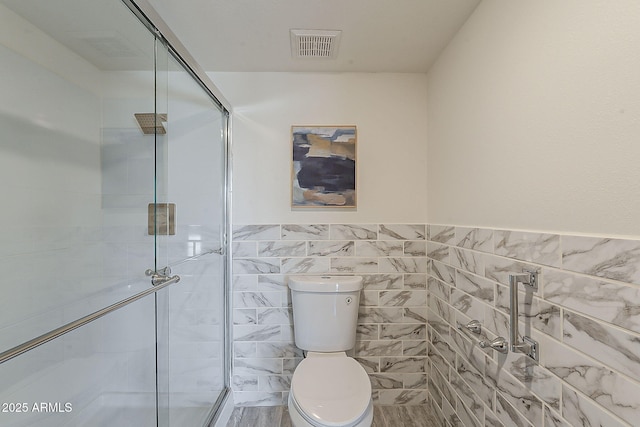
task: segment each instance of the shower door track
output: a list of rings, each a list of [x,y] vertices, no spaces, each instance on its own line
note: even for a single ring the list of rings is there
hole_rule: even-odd
[[[0,364],[10,360],[54,339],[96,320],[110,313],[126,306],[140,299],[158,291],[168,286],[176,283],[180,280],[180,276],[174,276],[159,284],[113,304],[55,329],[23,343],[8,350],[0,353]]]

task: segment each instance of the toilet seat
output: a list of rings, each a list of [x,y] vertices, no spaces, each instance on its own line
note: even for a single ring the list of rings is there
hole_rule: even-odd
[[[297,366],[292,379],[290,395],[295,406],[299,409],[299,413],[312,425],[323,426],[338,426],[345,427],[355,425],[366,415],[371,402],[371,386],[369,378],[366,372],[358,362],[342,353],[311,353]]]

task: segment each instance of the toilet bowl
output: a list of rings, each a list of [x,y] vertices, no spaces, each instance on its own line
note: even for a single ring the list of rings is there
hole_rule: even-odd
[[[298,276],[289,278],[293,306],[295,342],[298,347],[307,352],[306,357],[296,368],[292,378],[288,404],[290,416],[294,427],[370,427],[373,420],[373,410],[370,379],[363,367],[354,359],[347,356],[345,351],[354,347],[360,294],[362,287],[362,276]]]
[[[295,370],[292,380],[288,403],[289,411],[294,427],[306,427],[310,426],[319,427],[370,427],[373,419],[373,408],[371,396],[371,385],[367,373],[357,361],[347,356],[344,352],[330,353],[316,353],[310,352]]]

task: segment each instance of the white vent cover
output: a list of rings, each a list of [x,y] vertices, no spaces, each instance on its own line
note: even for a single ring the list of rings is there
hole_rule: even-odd
[[[290,29],[292,58],[317,58],[332,59],[336,57],[339,43],[341,35],[341,31],[337,30],[333,31],[325,30],[308,30]]]

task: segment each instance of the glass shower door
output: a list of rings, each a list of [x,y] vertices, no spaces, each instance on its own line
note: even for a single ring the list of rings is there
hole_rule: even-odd
[[[154,203],[155,146],[153,134],[146,134],[137,119],[136,113],[155,113],[155,62],[157,39],[119,0],[1,0],[0,5],[0,59],[3,77],[0,81],[0,169],[2,208],[0,215],[0,264],[3,274],[0,284],[0,353],[7,354],[60,328],[68,328],[76,322],[152,287],[145,270],[155,268],[155,235],[148,232],[148,205]],[[122,307],[0,364],[0,401],[15,404],[0,414],[1,426],[156,426],[156,300],[152,294]]]
[[[0,87],[0,197],[4,206],[0,213],[0,362],[0,402],[7,402],[6,412],[0,410],[0,426],[99,426],[202,426],[228,383],[225,344],[225,257],[223,251],[226,229],[226,141],[227,116],[174,57],[164,40],[127,0],[0,0],[0,61],[2,65]],[[152,285],[152,275],[181,276],[180,282],[161,289]],[[60,328],[65,333],[41,340]]]
[[[158,201],[170,218],[167,230],[158,230],[158,268],[168,266],[173,274],[180,275],[180,283],[158,293],[158,358],[161,425],[180,426],[202,426],[227,385],[225,350],[225,290],[226,258],[224,251],[226,228],[226,141],[227,115],[211,98],[174,57],[170,55],[165,85],[167,96],[166,146],[161,147],[162,156],[158,156]]]

